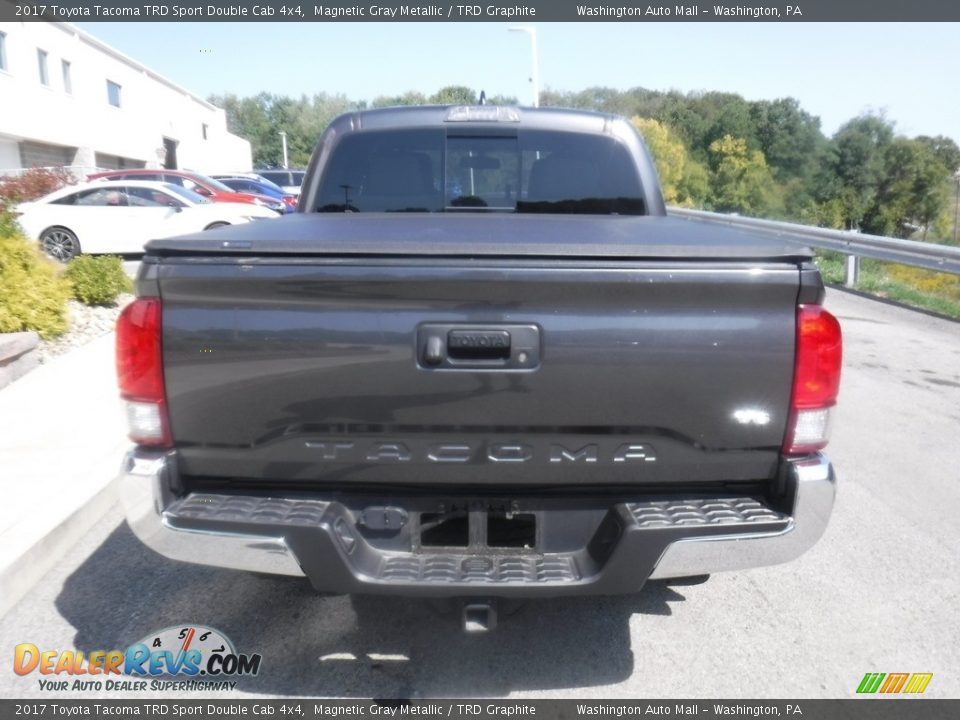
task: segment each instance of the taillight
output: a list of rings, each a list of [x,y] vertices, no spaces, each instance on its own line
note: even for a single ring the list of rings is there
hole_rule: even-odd
[[[137,298],[125,308],[118,319],[116,337],[116,353],[118,380],[121,394],[126,403],[130,439],[139,444],[166,447],[171,446],[171,440],[167,415],[161,349],[161,303],[159,298]]]
[[[842,338],[840,326],[835,317],[818,305],[800,305],[797,312],[796,359],[791,402],[791,412],[783,450],[788,454],[803,454],[822,449],[828,442],[831,408],[835,404],[839,389],[842,360]]]

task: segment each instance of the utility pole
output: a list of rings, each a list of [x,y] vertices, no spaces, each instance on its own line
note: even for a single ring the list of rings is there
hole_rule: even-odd
[[[954,175],[954,177],[956,184],[955,207],[954,229],[953,238],[954,245],[960,244],[958,241],[958,218],[960,218],[960,168],[958,168]]]
[[[539,107],[539,66],[537,40],[537,32],[535,27],[522,26],[508,28],[508,32],[520,32],[528,34],[531,40],[532,64],[532,74],[529,81],[532,83],[533,95],[533,107]]]
[[[288,156],[287,139],[287,135],[285,131],[279,131],[282,140],[283,162],[283,168],[288,170]]]

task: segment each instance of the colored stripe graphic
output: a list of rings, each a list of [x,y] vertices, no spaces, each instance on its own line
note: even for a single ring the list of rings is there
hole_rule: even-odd
[[[933,677],[933,673],[892,673],[888,674],[880,673],[866,673],[855,691],[859,694],[872,694],[878,692],[882,694],[896,694],[900,693],[915,694],[923,693]]]
[[[923,693],[933,676],[933,673],[914,673],[903,692],[906,693],[916,694]]]
[[[881,682],[886,675],[882,673],[867,673],[862,680],[856,692],[858,693],[867,694],[875,693]]]
[[[895,693],[899,693],[909,676],[909,673],[892,673],[888,675],[879,692],[887,694]]]

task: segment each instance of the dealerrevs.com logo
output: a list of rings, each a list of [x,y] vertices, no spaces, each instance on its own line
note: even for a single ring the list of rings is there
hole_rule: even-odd
[[[26,676],[36,673],[43,677],[38,678],[39,689],[49,691],[129,691],[152,690],[170,691],[183,690],[232,690],[237,686],[236,677],[258,675],[262,658],[260,654],[243,654],[236,651],[232,642],[221,632],[205,626],[193,625],[169,627],[150,635],[122,650],[73,651],[43,650],[31,643],[17,644],[14,655],[14,671],[17,675]]]

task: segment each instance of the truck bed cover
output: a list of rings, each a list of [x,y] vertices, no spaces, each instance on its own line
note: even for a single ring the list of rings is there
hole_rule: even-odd
[[[149,254],[164,256],[180,255],[369,256],[514,257],[585,258],[601,259],[742,261],[753,260],[800,262],[811,259],[812,253],[801,241],[773,233],[751,232],[705,224],[681,218],[658,216],[607,216],[504,214],[451,213],[426,215],[389,213],[364,215],[349,213],[345,214],[302,214],[150,242],[146,247]]]

